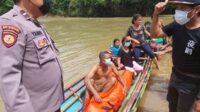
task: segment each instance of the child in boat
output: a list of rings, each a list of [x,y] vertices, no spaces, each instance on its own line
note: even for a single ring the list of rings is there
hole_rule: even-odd
[[[117,57],[121,48],[122,48],[121,44],[120,39],[115,39],[113,40],[113,44],[110,49],[110,50],[115,58],[116,57]]]
[[[113,44],[110,48],[110,54],[112,55],[112,59],[113,63],[117,66],[117,59],[119,52],[122,48],[121,42],[119,38],[118,40],[117,38],[113,40]]]
[[[115,66],[112,62],[111,60],[111,56],[105,51],[102,52],[100,52],[99,56],[100,62],[93,66],[89,73],[85,78],[85,83],[87,88],[86,91],[86,98],[87,98],[91,99],[92,97],[93,96],[96,102],[101,103],[102,101],[102,100],[99,94],[101,91],[101,93],[109,91],[115,83],[117,79],[109,74],[115,73],[115,74],[119,80],[123,87],[125,95],[127,91],[124,80],[123,79],[117,70]]]
[[[119,53],[118,60],[118,69],[121,69],[124,65],[125,69],[126,69],[132,72],[134,72],[135,76],[137,73],[137,72],[141,72],[143,69],[143,67],[134,61],[133,54],[133,52],[132,45],[136,43],[137,44],[139,44],[139,41],[128,36],[126,38],[125,36],[122,40],[122,43],[123,47]]]

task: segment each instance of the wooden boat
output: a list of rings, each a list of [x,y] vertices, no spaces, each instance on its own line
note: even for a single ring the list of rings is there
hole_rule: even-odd
[[[133,82],[128,92],[128,93],[124,99],[118,111],[121,112],[136,112],[140,102],[140,98],[141,99],[143,95],[149,79],[150,75],[152,60],[149,58],[147,58],[143,63],[144,70],[133,79]],[[65,100],[63,104],[61,106],[61,112],[83,112],[84,108],[84,104],[85,94],[86,87],[84,83],[84,77],[81,78],[65,88],[64,97],[65,95]],[[108,112],[110,112],[109,110]]]

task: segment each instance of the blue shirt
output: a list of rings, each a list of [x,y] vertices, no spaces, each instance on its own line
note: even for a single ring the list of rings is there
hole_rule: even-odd
[[[112,47],[110,49],[114,56],[118,56],[120,49],[121,51],[122,46],[120,45],[118,48],[114,46],[110,46]]]

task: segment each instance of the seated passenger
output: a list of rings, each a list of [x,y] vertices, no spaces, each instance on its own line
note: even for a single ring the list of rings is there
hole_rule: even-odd
[[[113,44],[110,49],[110,50],[115,58],[116,57],[117,57],[119,53],[119,52],[122,47],[120,44],[121,44],[120,39],[115,39],[113,40]]]
[[[118,80],[113,76],[110,75],[113,73],[116,75],[123,87],[123,88],[125,95],[127,91],[124,80],[123,79],[117,70],[114,64],[112,63],[110,55],[105,51],[101,52],[100,52],[99,56],[100,62],[99,62],[93,66],[89,73],[85,78],[85,83],[87,88],[86,91],[86,98],[92,99],[92,95],[97,103],[101,103],[102,101],[101,97],[100,97],[99,93],[103,93],[109,91],[115,83]]]
[[[140,55],[141,57],[141,50],[143,50],[145,54],[147,54],[152,59],[155,64],[157,69],[159,70],[159,68],[160,68],[156,57],[149,45],[145,40],[144,37],[145,34],[149,36],[149,37],[151,36],[149,32],[145,29],[146,28],[142,26],[142,16],[139,14],[135,14],[133,17],[132,21],[132,25],[129,27],[126,35],[139,41],[140,43],[141,44],[135,47],[133,45],[134,49],[134,55],[135,59],[138,63],[139,59]]]
[[[151,29],[151,22],[150,21],[146,21],[144,24],[144,29],[145,27],[146,31],[150,33]],[[151,37],[149,35],[145,34],[144,37],[146,41],[150,41],[151,39]]]
[[[122,43],[123,47],[119,53],[118,58],[118,69],[121,69],[123,66],[128,70],[132,72],[134,72],[135,76],[139,71],[140,73],[143,69],[143,67],[134,61],[133,55],[132,42],[134,43],[134,42],[138,44],[137,40],[134,39],[130,37],[125,37],[122,39]]]

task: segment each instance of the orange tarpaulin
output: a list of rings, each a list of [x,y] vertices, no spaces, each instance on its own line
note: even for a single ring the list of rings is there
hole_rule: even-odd
[[[94,98],[91,98],[91,100],[87,98],[86,98],[85,102],[86,106],[85,107],[84,112],[114,112],[118,110],[121,105],[122,102],[125,96],[123,92],[123,87],[119,81],[116,81],[116,82],[113,86],[108,92],[104,93],[99,93],[102,99],[102,103],[99,103],[95,102]],[[122,77],[125,81],[126,86],[129,91],[130,85],[131,87],[133,77],[133,73],[128,71],[121,71]]]

